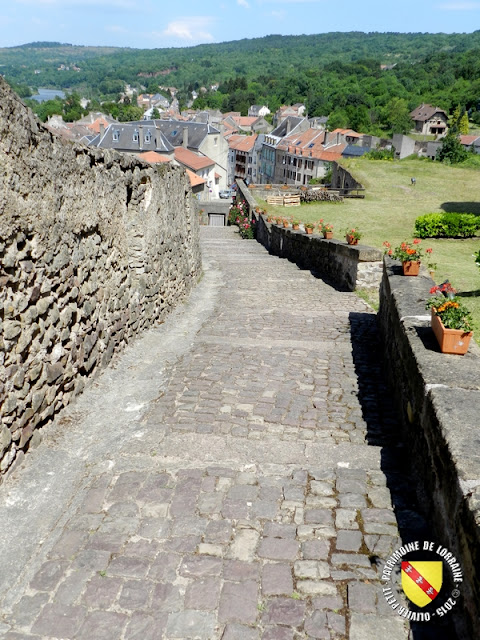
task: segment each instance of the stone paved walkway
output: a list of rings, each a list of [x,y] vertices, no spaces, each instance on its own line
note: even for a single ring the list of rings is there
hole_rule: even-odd
[[[241,241],[232,229],[202,228],[206,274],[186,304],[175,310],[167,322],[138,340],[46,431],[42,443],[0,487],[0,637],[5,639],[146,640],[176,639],[231,640],[298,640],[303,639],[396,640],[455,637],[434,627],[413,629],[389,608],[380,592],[379,567],[402,540],[428,539],[428,530],[415,507],[414,488],[402,466],[404,448],[395,440],[396,426],[378,363],[375,316],[363,301],[351,293],[340,293],[295,265],[271,256],[254,241]]]

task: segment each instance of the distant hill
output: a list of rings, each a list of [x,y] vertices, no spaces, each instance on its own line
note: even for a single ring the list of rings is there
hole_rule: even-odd
[[[184,48],[144,49],[79,46],[67,44],[38,42],[0,50],[0,71],[23,97],[29,95],[29,89],[54,88],[77,92],[88,97],[115,102],[127,83],[138,91],[158,92],[159,87],[177,87],[180,104],[187,104],[193,90],[200,94],[194,106],[240,111],[245,114],[250,104],[267,104],[273,112],[282,103],[305,102],[309,115],[333,115],[329,122],[379,134],[404,124],[409,112],[421,102],[429,102],[450,111],[458,104],[473,113],[478,111],[480,125],[480,30],[470,34],[372,33],[353,32],[295,36],[270,35],[265,37]],[[212,85],[220,86],[218,91],[209,91]]]
[[[318,69],[334,61],[346,63],[364,59],[373,59],[381,65],[404,62],[416,63],[432,53],[442,52],[457,53],[480,47],[480,30],[470,34],[372,33],[353,32],[295,36],[270,35],[266,37],[184,48],[144,49],[81,46],[59,43],[37,42],[9,48],[0,48],[0,69],[3,75],[17,83],[65,88],[84,86],[94,87],[107,76],[111,79],[116,78],[138,85],[139,74],[154,74],[169,69],[176,69],[169,75],[169,82],[181,86],[186,83],[196,83],[200,86],[221,81],[236,75],[258,76],[264,74],[282,75],[289,70]],[[62,64],[68,66],[74,64],[80,68],[80,73],[56,69]]]

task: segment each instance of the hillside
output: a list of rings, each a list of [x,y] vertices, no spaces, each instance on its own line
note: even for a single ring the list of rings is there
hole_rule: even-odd
[[[328,203],[303,205],[294,212],[304,221],[315,221],[321,218],[335,226],[335,238],[342,239],[342,230],[355,225],[363,232],[362,243],[382,249],[382,243],[387,239],[394,247],[406,239],[412,238],[415,218],[426,213],[448,211],[466,212],[480,215],[479,178],[478,169],[449,166],[441,163],[410,159],[394,162],[369,160],[364,157],[341,162],[367,190],[365,200],[345,200],[342,204]],[[465,239],[432,239],[421,241],[424,246],[433,248],[432,261],[437,264],[434,280],[441,282],[448,278],[459,291],[474,314],[476,331],[480,330],[480,270],[476,267],[472,254],[480,249],[480,238]],[[416,179],[416,186],[412,187],[410,179],[413,175]],[[267,210],[274,210],[272,206],[266,205]]]

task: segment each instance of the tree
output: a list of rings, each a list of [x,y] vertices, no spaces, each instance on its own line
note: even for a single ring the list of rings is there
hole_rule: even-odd
[[[407,134],[412,128],[412,121],[407,103],[403,98],[392,98],[385,107],[383,116],[383,120],[386,126],[394,133]]]
[[[151,119],[160,119],[160,113],[157,107],[154,107],[152,111]]]
[[[466,110],[460,119],[459,126],[459,131],[461,135],[468,135],[469,131],[469,124],[468,115]]]
[[[467,152],[462,145],[456,135],[449,132],[443,140],[443,143],[437,155],[437,157],[440,161],[455,164],[462,162],[467,159]]]

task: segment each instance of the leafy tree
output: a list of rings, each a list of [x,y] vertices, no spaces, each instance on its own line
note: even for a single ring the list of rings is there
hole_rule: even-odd
[[[443,138],[443,143],[437,155],[438,160],[452,164],[456,164],[465,161],[468,155],[457,136],[450,132]]]
[[[457,105],[454,110],[449,120],[449,129],[451,133],[458,133],[459,127],[459,123],[461,116],[461,110],[460,105]]]
[[[160,119],[160,113],[157,107],[154,107],[152,111],[152,119]]]
[[[464,135],[468,135],[469,131],[469,123],[468,116],[467,112],[464,112],[460,120],[459,125],[459,130],[460,134]]]
[[[407,134],[412,128],[412,121],[407,103],[403,98],[392,98],[385,107],[383,113],[383,120],[386,126],[394,133]]]

